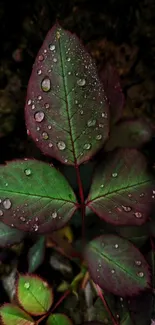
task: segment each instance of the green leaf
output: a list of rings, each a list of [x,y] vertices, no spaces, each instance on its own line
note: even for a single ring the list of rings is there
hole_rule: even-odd
[[[88,268],[91,276],[94,282],[98,284],[101,288],[106,290],[116,295],[124,296],[128,296],[135,295],[139,293],[143,290],[149,288],[150,282],[150,270],[149,266],[143,256],[137,248],[127,240],[117,236],[113,235],[103,235],[91,241],[87,246],[85,252],[85,258],[88,264]]]
[[[33,272],[43,263],[45,252],[45,238],[44,236],[40,236],[40,237],[30,249],[28,255],[28,261],[29,267],[28,272]]]
[[[53,292],[48,283],[44,281],[44,280],[37,276],[31,275],[20,275],[17,281],[16,294],[19,304],[29,313],[33,315],[42,315],[46,313],[50,308],[53,302]]]
[[[73,324],[71,320],[65,315],[63,314],[58,313],[56,314],[51,314],[48,319],[46,323],[46,325],[59,325],[57,324],[66,325],[71,325]]]
[[[33,319],[24,311],[17,306],[9,303],[8,304],[4,304],[4,305],[0,307],[0,317],[3,325],[34,325],[35,323]]]
[[[121,225],[141,225],[146,221],[150,213],[153,204],[155,187],[152,176],[148,173],[146,160],[145,160],[144,156],[134,149],[119,149],[116,153],[110,154],[107,160],[99,164],[96,169],[88,198],[86,204],[88,207],[102,219],[109,223]]]
[[[10,162],[5,166],[0,166],[0,196],[1,200],[0,207],[0,212],[1,220],[10,226],[26,231],[42,233],[53,231],[63,227],[69,220],[77,208],[75,194],[67,181],[61,173],[54,167],[42,162],[33,160],[21,160]]]
[[[103,86],[98,76],[96,67],[92,59],[76,36],[65,30],[56,24],[48,33],[34,63],[32,73],[28,84],[27,97],[25,111],[25,116],[28,132],[36,143],[43,153],[55,158],[63,163],[71,165],[78,165],[88,160],[102,147],[108,137],[109,129],[109,112],[108,105]]]
[[[8,226],[2,222],[0,222],[0,247],[5,247],[7,246],[16,244],[22,241],[25,236],[25,233],[14,228]]]

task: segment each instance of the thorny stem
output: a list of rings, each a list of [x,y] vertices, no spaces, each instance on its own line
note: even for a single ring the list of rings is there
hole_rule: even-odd
[[[39,319],[36,323],[36,325],[38,325],[46,318],[52,313],[54,312],[54,311],[61,303],[70,293],[70,290],[67,290],[64,294],[58,301],[51,310]]]
[[[105,308],[107,311],[114,325],[119,325],[119,324],[115,319],[108,305],[108,303],[107,303],[105,298],[99,286],[93,282],[93,285],[98,295],[102,301],[105,307]]]
[[[80,174],[79,167],[77,164],[75,168],[76,168],[77,181],[79,189],[79,192],[81,203],[80,207],[81,206],[82,222],[82,234],[83,248],[85,244],[85,205],[84,198],[83,187]]]

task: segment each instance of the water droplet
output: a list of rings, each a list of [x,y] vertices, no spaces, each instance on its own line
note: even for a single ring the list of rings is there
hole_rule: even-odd
[[[123,301],[123,297],[120,297],[120,301]]]
[[[114,268],[113,270],[112,268],[111,273],[114,274],[115,272]]]
[[[48,128],[49,130],[53,128],[52,127],[51,125],[48,125]]]
[[[33,227],[33,228],[35,232],[38,231],[38,227],[39,228],[37,224],[36,223]]]
[[[50,50],[53,51],[55,50],[55,45],[50,44],[49,47]]]
[[[25,217],[20,217],[20,220],[24,222],[26,220]]]
[[[6,188],[8,185],[8,183],[5,183]]]
[[[142,262],[140,260],[136,260],[135,263],[137,266],[141,266]]]
[[[40,111],[36,113],[35,113],[34,117],[36,122],[40,122],[38,123],[42,122],[45,116],[44,112]]]
[[[136,218],[142,218],[142,213],[140,212],[135,212],[134,214]]]
[[[38,75],[41,75],[42,72],[40,68],[37,72]]]
[[[112,177],[114,177],[114,178],[118,176],[118,174],[116,173],[112,173]]]
[[[50,106],[48,103],[45,103],[45,107],[47,110]]]
[[[69,70],[68,75],[71,75],[71,72]]]
[[[85,143],[83,148],[87,150],[89,150],[91,148],[91,144],[86,143],[86,145]]]
[[[68,63],[71,59],[70,56],[69,58],[67,58]]]
[[[60,150],[64,150],[66,148],[66,144],[62,141],[59,141],[57,145]]]
[[[35,105],[33,103],[32,108],[33,111],[35,109]]]
[[[0,216],[3,216],[3,212],[4,211],[0,210]]]
[[[106,112],[103,112],[102,115],[103,118],[107,118],[108,116]]]
[[[96,122],[95,118],[94,120],[89,120],[87,123],[87,125],[88,127],[95,126]]]
[[[83,115],[83,110],[80,110],[80,114]]]
[[[53,62],[57,63],[55,62],[57,62],[57,58],[53,58]]]
[[[48,148],[50,148],[54,147],[53,146],[52,142],[51,144],[50,142],[48,146],[50,147]]]
[[[26,175],[26,176],[30,176],[32,172],[31,173],[31,169],[27,168],[29,169],[25,169],[24,171]]]
[[[10,200],[10,198],[9,200],[8,198],[4,200],[3,203],[3,207],[8,210],[9,209],[10,209],[12,204]]]
[[[31,100],[29,99],[27,103],[29,105],[31,105]]]
[[[126,212],[130,212],[132,210],[131,207],[127,206],[124,206],[122,205],[123,210]]]
[[[131,192],[130,194],[129,192],[128,197],[131,198],[132,196]]]
[[[51,86],[51,82],[49,78],[47,77],[45,77],[42,81],[41,85],[42,89],[44,92],[48,92],[50,90]]]
[[[84,86],[86,83],[85,79],[79,79],[78,78],[77,83],[79,86]]]
[[[100,187],[103,188],[104,186],[104,184],[101,184]]]
[[[44,56],[43,55],[39,55],[38,59],[39,61],[43,61],[44,60]]]
[[[49,134],[48,136],[47,132],[43,132],[42,134],[42,138],[45,140],[47,140],[49,138]]]
[[[30,283],[29,282],[25,282],[24,287],[27,289],[31,288],[30,287]]]
[[[117,249],[119,246],[120,245],[116,244],[113,246]]]
[[[53,217],[51,218],[55,219],[57,216],[57,212],[55,212],[57,211],[53,212],[51,216]]]
[[[102,135],[100,134],[96,136],[97,141],[98,140],[101,140],[102,139]]]
[[[142,278],[143,276],[144,278],[144,273],[142,272],[138,272],[137,275]]]
[[[140,197],[144,197],[144,193],[142,193],[141,192]]]

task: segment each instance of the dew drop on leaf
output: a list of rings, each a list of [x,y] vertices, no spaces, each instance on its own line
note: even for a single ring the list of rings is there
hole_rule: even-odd
[[[101,140],[102,139],[102,135],[100,134],[96,136],[96,140]]]
[[[114,274],[115,272],[114,268],[113,270],[112,268],[111,273]]]
[[[86,84],[86,80],[84,79],[79,79],[78,78],[77,83],[79,86],[84,86]]]
[[[114,177],[114,178],[118,176],[118,174],[116,173],[112,173],[112,177]]]
[[[57,145],[60,150],[64,150],[66,148],[66,144],[62,141],[59,141]]]
[[[48,92],[51,88],[51,82],[49,78],[47,77],[46,77],[42,80],[41,85],[41,87],[44,92]]]
[[[40,68],[37,72],[38,75],[41,75],[42,72]]]
[[[90,120],[87,122],[87,126],[90,127],[95,126],[96,122],[96,120]]]
[[[12,204],[10,200],[10,198],[9,200],[8,198],[4,200],[3,203],[3,207],[6,209],[10,209]]]
[[[131,211],[131,207],[127,206],[124,206],[122,205],[123,210],[126,212],[130,212]]]
[[[47,133],[48,132],[43,132],[42,134],[42,138],[45,140],[47,140],[49,137]]]
[[[29,169],[25,169],[24,171],[26,175],[26,176],[30,176],[32,172],[31,173],[31,169],[27,168]]]
[[[87,150],[89,150],[91,148],[91,144],[86,143],[86,145],[85,143],[83,148]]]
[[[119,247],[118,243],[117,245],[116,243],[114,247],[117,249]]]
[[[48,146],[50,147],[48,148],[52,148],[53,146],[54,145],[50,142]]]
[[[144,273],[142,272],[138,272],[137,275],[142,278],[143,276],[144,278]]]
[[[57,211],[53,212],[51,216],[53,217],[51,218],[55,219],[57,216],[57,212],[55,212]]]
[[[134,214],[136,218],[142,218],[142,213],[140,212],[135,212]]]
[[[24,286],[27,290],[28,288],[29,290],[30,286],[29,282],[25,282]]]
[[[55,45],[50,44],[49,47],[50,50],[53,51],[55,50]]]
[[[33,227],[33,228],[35,232],[38,231],[38,227],[39,228],[37,224],[36,223]]]
[[[27,103],[29,105],[31,105],[31,99],[29,99]]]
[[[43,55],[39,55],[38,59],[39,61],[43,61],[44,60],[44,56]]]
[[[0,216],[3,216],[3,212],[4,211],[0,210]]]
[[[142,262],[140,260],[136,260],[135,263],[137,266],[141,266]]]
[[[43,121],[45,115],[44,112],[40,111],[38,112],[36,112],[34,116],[36,122],[40,122],[39,123]]]
[[[56,63],[57,62],[57,58],[54,58],[53,61],[54,62]]]

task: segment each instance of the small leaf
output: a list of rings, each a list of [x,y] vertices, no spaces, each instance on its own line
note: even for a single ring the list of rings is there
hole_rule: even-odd
[[[0,307],[0,317],[3,325],[34,325],[35,323],[34,321],[27,313],[17,306],[9,303],[7,303]]]
[[[106,94],[108,98],[109,105],[110,111],[110,122],[111,124],[115,124],[122,116],[123,108],[125,100],[120,83],[119,76],[116,70],[115,70],[108,62],[102,70],[101,70],[99,75],[104,87]]]
[[[56,230],[64,226],[69,220],[76,209],[76,198],[74,193],[68,182],[60,172],[54,167],[42,162],[33,160],[20,160],[16,161],[10,162],[5,166],[0,166],[0,197],[1,201],[0,206],[0,212],[1,220],[10,226],[15,227],[21,230],[32,232],[44,233]]]
[[[109,109],[103,86],[98,76],[96,67],[92,59],[76,36],[65,30],[56,24],[48,33],[34,63],[32,73],[29,81],[25,111],[25,116],[28,132],[36,143],[43,153],[55,158],[63,163],[71,165],[78,165],[88,160],[102,147],[108,137],[109,127]]]
[[[142,119],[136,119],[134,120],[130,120],[122,121],[113,127],[111,131],[110,136],[104,148],[107,151],[111,151],[117,148],[125,147],[126,148],[138,148],[140,147],[151,139],[152,134],[151,127],[147,122]]]
[[[29,267],[28,272],[33,272],[43,263],[45,252],[45,238],[44,236],[40,236],[40,237],[36,242],[30,249],[28,255],[28,261]]]
[[[8,226],[2,222],[0,222],[0,247],[5,247],[9,245],[13,245],[21,242],[25,236],[26,235],[25,233],[14,228]]]
[[[88,264],[89,271],[92,278],[94,282],[98,284],[101,288],[110,292],[116,295],[125,296],[129,296],[134,295],[139,293],[143,290],[149,287],[150,281],[150,271],[149,266],[140,252],[135,246],[125,239],[114,235],[103,235],[93,240],[87,245],[85,253],[85,257]]]
[[[52,288],[49,287],[48,283],[44,281],[44,280],[37,276],[31,275],[20,275],[17,282],[16,294],[19,304],[28,312],[33,315],[42,315],[46,313],[50,308],[53,302],[53,293]]]
[[[134,149],[121,149],[110,155],[107,161],[102,162],[97,166],[92,183],[89,195],[86,203],[88,207],[102,219],[109,223],[121,225],[142,225],[147,219],[151,210],[154,198],[155,188],[152,176],[148,173],[146,160],[143,155]]]
[[[58,313],[56,314],[51,314],[48,319],[46,323],[46,325],[59,325],[57,324],[66,325],[71,325],[73,324],[71,320],[65,315],[63,314]]]

